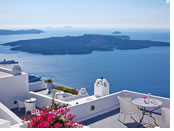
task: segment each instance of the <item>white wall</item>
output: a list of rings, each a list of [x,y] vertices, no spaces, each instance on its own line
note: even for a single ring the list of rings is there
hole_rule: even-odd
[[[97,98],[99,99],[88,101],[85,103],[80,104],[78,105],[70,106],[71,111],[70,113],[74,114],[77,116],[76,120],[78,121],[82,121],[90,119],[103,114],[104,113],[106,113],[116,109],[119,109],[120,106],[119,101],[117,98],[117,96],[129,96],[133,98],[139,98],[148,94],[139,93],[125,90],[123,91],[118,92],[105,96]],[[43,108],[41,107],[46,106],[47,106],[51,104],[52,99],[51,97],[36,93],[37,92],[29,92],[30,96],[31,96],[37,99],[37,104],[36,102],[37,107]],[[155,96],[151,96],[154,98],[161,100],[163,103],[162,107],[170,108],[170,99],[168,98],[161,97]],[[68,104],[68,102],[63,101],[56,99],[55,98],[55,102],[58,103],[64,104]],[[91,111],[91,106],[93,105],[95,106],[95,110]],[[157,110],[157,113],[160,113],[160,110]]]
[[[106,113],[119,108],[120,104],[119,106],[119,100],[118,102],[117,96],[119,96],[123,93],[119,92],[116,92],[118,93],[114,93],[106,96],[101,97],[96,100],[92,100],[88,102],[81,104],[70,107],[71,111],[71,113],[76,115],[77,116],[76,120],[79,121],[81,121],[89,119],[102,114],[105,113]],[[91,111],[91,106],[93,105],[95,106],[95,110]]]
[[[107,96],[101,97],[96,100],[92,100],[88,102],[81,104],[73,106],[70,107],[71,111],[71,113],[76,115],[77,116],[76,120],[81,121],[87,120],[91,118],[93,118],[102,114],[105,113],[109,112],[120,107],[119,101],[117,97],[118,96],[129,96],[133,98],[139,98],[148,94],[139,93],[125,90],[123,91],[114,93]],[[162,97],[154,96],[152,97],[160,100],[160,101],[164,102],[163,103],[162,107],[170,108],[170,100],[171,99]],[[90,108],[93,104],[95,106],[95,110],[93,111],[90,110]],[[156,113],[160,113],[160,110],[157,110]]]
[[[32,91],[28,93],[30,97],[32,97],[37,99],[36,102],[36,106],[42,108],[43,108],[44,105],[45,107],[51,105],[52,99],[52,97],[40,94],[36,92],[32,92]],[[69,104],[68,103],[57,99],[53,99],[55,100],[55,103],[65,104]]]
[[[15,125],[16,124],[22,123],[22,120],[11,111],[5,106],[1,103],[0,104],[0,118],[2,118],[11,122],[11,125]]]
[[[24,73],[20,74],[22,75],[12,76],[0,78],[0,102],[1,102],[9,108],[15,108],[19,106],[16,104],[14,104],[14,102],[17,98],[26,96],[26,94],[27,94],[29,90],[28,79],[28,74]]]
[[[44,81],[39,81],[35,82],[29,83],[29,91],[36,91],[46,89],[46,85]]]

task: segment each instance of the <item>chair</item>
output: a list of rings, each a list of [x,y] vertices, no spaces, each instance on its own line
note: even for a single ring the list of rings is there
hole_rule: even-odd
[[[18,108],[18,112],[20,112],[20,109],[25,107],[25,106],[24,102],[18,99],[17,98]]]
[[[25,116],[29,110],[31,112],[32,114],[32,112],[35,108],[36,102],[30,102],[32,103],[25,102]]]
[[[161,115],[160,128],[170,128],[170,109],[166,108],[161,108]]]
[[[139,109],[138,110],[138,106],[132,103],[132,98],[130,97],[122,97],[118,96],[117,98],[119,99],[120,105],[120,111],[118,120],[120,120],[120,115],[123,114],[124,115],[123,122],[124,124],[125,122],[126,116],[128,115],[132,115],[136,113],[139,115],[139,121],[140,119],[140,113],[141,113]]]

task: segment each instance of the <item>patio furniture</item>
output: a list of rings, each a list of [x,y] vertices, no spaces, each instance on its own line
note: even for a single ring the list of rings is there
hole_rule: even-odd
[[[161,108],[161,116],[160,127],[163,128],[170,128],[170,109],[166,108]]]
[[[56,99],[63,99],[63,96],[64,92],[62,91],[57,91],[55,94]]]
[[[18,112],[20,112],[20,109],[25,107],[24,101],[23,101],[19,99],[16,100],[18,104]]]
[[[126,116],[128,115],[132,115],[137,113],[139,116],[140,119],[140,109],[139,111],[138,106],[134,105],[132,102],[132,98],[130,97],[122,97],[118,96],[117,98],[119,99],[120,105],[120,111],[118,120],[120,120],[120,115],[123,114],[124,115],[123,122],[124,124],[125,122]]]
[[[25,116],[29,110],[32,114],[32,112],[36,107],[36,98],[31,98],[27,100],[25,100]]]
[[[153,118],[154,122],[154,123],[157,127],[159,125],[157,124],[155,119],[152,114],[155,110],[159,109],[162,104],[163,103],[159,100],[155,99],[151,99],[149,103],[148,100],[149,99],[139,98],[135,98],[137,99],[133,99],[132,102],[133,103],[138,106],[141,107],[142,107],[142,116],[140,120],[139,125],[136,127],[138,127],[142,124],[144,116],[147,115],[152,118]],[[154,108],[150,111],[147,111],[146,108]]]
[[[24,101],[28,103],[32,103],[36,102],[36,98],[31,98]]]

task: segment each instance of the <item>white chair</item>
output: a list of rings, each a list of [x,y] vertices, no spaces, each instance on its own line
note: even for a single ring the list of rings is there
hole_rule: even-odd
[[[25,102],[25,116],[29,110],[31,112],[32,114],[32,112],[35,108],[36,102],[30,102],[32,103]]]
[[[124,124],[125,122],[127,114],[128,115],[132,115],[136,113],[137,113],[139,117],[139,121],[140,119],[140,113],[141,113],[137,105],[133,104],[132,102],[132,98],[130,97],[122,97],[118,96],[117,98],[119,99],[120,105],[120,111],[118,120],[120,120],[120,115],[123,114],[124,115],[123,122]]]
[[[170,128],[170,109],[166,108],[161,108],[161,115],[160,128]]]
[[[18,112],[20,112],[20,109],[25,107],[25,106],[24,102],[18,99],[17,98],[18,108]]]

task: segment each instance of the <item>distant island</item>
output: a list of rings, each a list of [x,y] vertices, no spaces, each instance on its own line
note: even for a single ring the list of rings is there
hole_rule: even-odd
[[[113,34],[120,34],[122,33],[118,31],[114,31],[114,32],[111,33]]]
[[[65,26],[62,28],[67,29],[72,29],[74,27],[70,26],[66,25],[68,26]]]
[[[112,51],[115,49],[124,50],[137,49],[141,49],[156,46],[170,46],[170,43],[166,42],[162,42],[146,40],[131,40],[129,36],[122,35],[116,36],[118,35],[109,35],[86,34],[79,36],[75,36],[55,37],[41,39],[23,40],[3,44],[3,45],[8,46],[12,46],[11,50],[16,50],[25,52],[42,54],[47,55],[52,55],[56,54],[60,55],[71,54],[88,54],[93,52],[94,51]]]
[[[44,31],[35,29],[21,30],[4,30],[0,29],[0,35],[13,35],[26,34],[37,34],[44,33]]]

